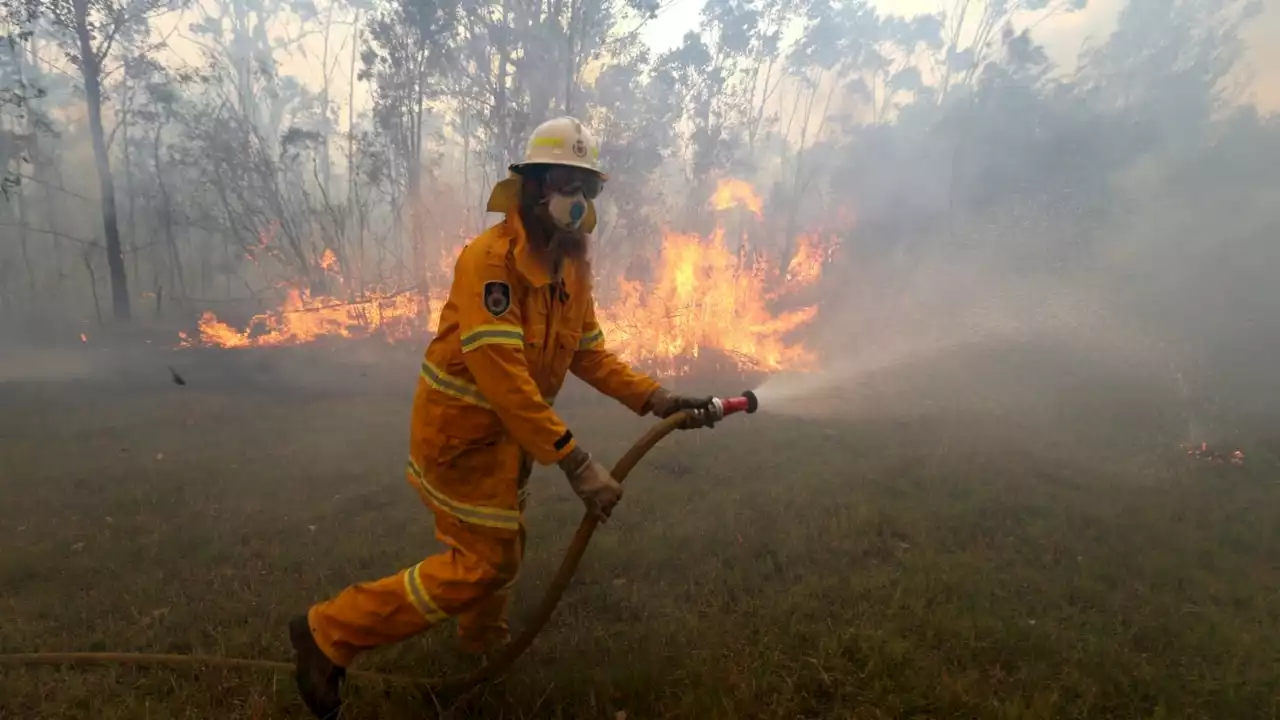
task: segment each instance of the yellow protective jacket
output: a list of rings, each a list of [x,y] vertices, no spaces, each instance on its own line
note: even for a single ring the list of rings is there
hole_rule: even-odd
[[[544,466],[560,460],[575,447],[574,435],[551,406],[569,370],[593,387],[643,415],[650,396],[659,386],[653,379],[637,372],[605,348],[603,332],[596,318],[588,268],[577,262],[565,261],[560,280],[555,282],[531,249],[519,216],[510,211],[505,219],[465,246],[457,262],[450,293],[441,315],[438,333],[426,350],[414,403],[408,480],[418,488],[427,504],[464,522],[512,532],[518,527],[521,486],[529,468],[525,454]]]

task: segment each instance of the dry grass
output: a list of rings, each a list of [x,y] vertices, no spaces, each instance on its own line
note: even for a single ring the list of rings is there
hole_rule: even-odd
[[[995,416],[898,415],[850,420],[798,421],[764,415],[669,439],[633,474],[623,507],[600,534],[550,627],[507,679],[443,714],[452,717],[627,718],[1273,718],[1280,712],[1280,493],[1274,461],[1261,456],[1242,470],[1190,462],[1161,433],[1134,431],[1127,416],[1094,412],[1088,419],[1054,419],[1055,435]],[[105,379],[0,384],[0,652],[71,650],[151,651],[287,659],[285,620],[346,583],[390,573],[433,550],[430,517],[401,478],[412,370],[387,383],[311,367],[302,353],[286,355],[324,382],[280,388],[190,361],[187,387],[171,386],[164,370]],[[305,718],[289,677],[234,671],[0,667],[0,718]],[[533,539],[514,618],[532,609],[581,511],[559,477],[541,470],[530,515]],[[615,458],[645,426],[610,403],[579,395],[561,406],[588,447]],[[363,659],[361,667],[428,676],[465,668],[449,627]],[[349,694],[349,718],[411,718],[435,714],[431,699],[362,686]]]

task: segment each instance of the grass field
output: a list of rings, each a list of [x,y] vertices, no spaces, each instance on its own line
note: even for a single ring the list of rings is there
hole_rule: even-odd
[[[1272,446],[1251,452],[1243,469],[1194,461],[1180,454],[1172,421],[1134,409],[1133,393],[1087,384],[1056,389],[1037,414],[917,409],[810,420],[763,414],[666,440],[633,474],[614,521],[599,532],[574,583],[545,633],[505,680],[451,708],[390,688],[351,685],[345,717],[640,718],[1273,718],[1280,714],[1280,484]],[[127,375],[0,383],[0,652],[113,649],[290,660],[284,629],[287,618],[352,581],[379,577],[416,561],[435,548],[429,514],[402,478],[414,358],[401,358],[387,379],[345,367],[319,368],[304,351],[280,351],[270,373],[242,359],[234,372],[194,354],[184,358],[185,388],[170,383],[163,363]],[[252,671],[0,667],[0,718],[306,718],[290,677]],[[517,626],[540,596],[582,511],[557,473],[538,471],[530,510],[531,544],[513,617]],[[615,405],[578,391],[558,406],[588,448],[615,459],[647,425]],[[429,677],[470,667],[449,626],[361,659],[361,668]]]

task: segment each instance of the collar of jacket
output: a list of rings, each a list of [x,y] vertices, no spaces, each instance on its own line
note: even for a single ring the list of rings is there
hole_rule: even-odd
[[[515,240],[514,255],[517,269],[534,287],[540,287],[550,284],[551,278],[548,271],[529,245],[526,232],[518,213],[521,182],[521,178],[514,174],[496,184],[492,191],[486,207],[486,211],[505,215],[504,223]],[[587,200],[587,213],[583,221],[583,230],[588,233],[592,232],[596,224],[596,216],[593,203]],[[575,263],[568,263],[563,273],[567,277],[573,275]]]

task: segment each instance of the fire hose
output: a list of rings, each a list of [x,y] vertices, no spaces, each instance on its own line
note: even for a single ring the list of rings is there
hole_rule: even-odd
[[[584,515],[556,573],[526,628],[494,658],[476,671],[445,678],[423,679],[363,671],[348,671],[347,678],[420,687],[439,699],[456,696],[502,675],[530,646],[549,620],[575,573],[599,522],[595,515],[589,512]],[[292,671],[295,665],[286,662],[210,656],[140,653],[100,652],[40,652],[34,653],[0,655],[0,665],[87,665],[194,666],[285,671]],[[681,411],[655,424],[624,454],[610,472],[620,484],[647,453],[671,432],[679,428],[691,417],[689,411]],[[737,398],[712,398],[706,410],[713,422],[739,412],[755,413],[758,408],[758,398],[748,390]]]

